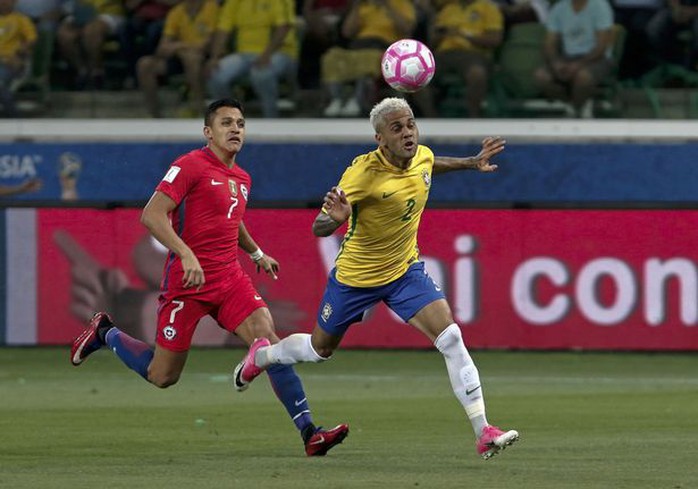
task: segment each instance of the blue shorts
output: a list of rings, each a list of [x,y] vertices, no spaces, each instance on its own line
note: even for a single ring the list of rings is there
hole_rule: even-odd
[[[445,298],[441,288],[436,285],[427,273],[423,262],[417,262],[410,266],[403,276],[386,285],[373,287],[355,287],[344,285],[337,281],[335,268],[331,271],[318,313],[317,320],[319,326],[327,333],[334,336],[343,336],[346,331],[351,324],[361,321],[365,312],[379,301],[383,301],[391,309],[406,322],[425,306],[437,300]]]

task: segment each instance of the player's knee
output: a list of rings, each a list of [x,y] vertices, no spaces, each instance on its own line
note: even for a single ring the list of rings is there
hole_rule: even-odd
[[[161,373],[149,372],[148,380],[154,385],[159,388],[163,389],[171,386],[177,383],[180,377],[180,374],[170,373]]]
[[[315,344],[312,340],[308,341],[308,346],[311,351],[311,357],[313,362],[317,363],[326,361],[330,359],[335,349],[330,345],[319,345]]]
[[[447,350],[452,347],[462,343],[462,336],[460,328],[455,324],[451,324],[441,332],[438,336],[435,341],[435,345],[442,351]]]
[[[329,360],[332,355],[334,350],[328,347],[321,347],[319,348],[313,348],[316,354],[314,357],[316,363],[319,362],[323,362]]]

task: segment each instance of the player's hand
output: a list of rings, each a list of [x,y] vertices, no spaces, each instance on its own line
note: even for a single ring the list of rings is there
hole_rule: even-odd
[[[182,281],[185,288],[195,287],[199,289],[204,285],[205,281],[204,272],[198,260],[192,251],[181,257],[183,272],[183,276]]]
[[[262,270],[269,275],[275,280],[277,280],[277,275],[279,268],[279,263],[274,258],[270,256],[265,254],[262,258],[256,261],[256,268],[258,273]]]
[[[346,197],[346,195],[340,188],[335,186],[325,195],[324,199],[323,208],[330,217],[333,220],[338,223],[342,223],[346,221],[351,214],[351,206]]]
[[[490,163],[490,159],[504,150],[506,142],[502,137],[486,137],[482,143],[482,149],[476,157],[477,161],[477,170],[483,172],[490,172],[494,171],[499,167],[495,164]]]

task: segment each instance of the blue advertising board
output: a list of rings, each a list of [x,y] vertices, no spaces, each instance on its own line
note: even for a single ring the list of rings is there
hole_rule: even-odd
[[[576,144],[509,144],[505,152],[496,158],[500,170],[493,174],[480,174],[470,171],[435,177],[431,195],[431,203],[458,205],[506,203],[638,203],[691,203],[697,201],[698,166],[695,161],[698,144],[586,143]],[[75,200],[86,203],[146,201],[173,160],[180,155],[201,146],[202,142],[194,140],[189,143],[0,143],[0,185],[15,185],[29,178],[40,178],[44,184],[39,191],[16,196],[11,199],[42,201]],[[326,191],[338,181],[344,169],[356,155],[372,150],[373,144],[337,143],[248,143],[238,158],[239,163],[253,178],[252,203],[319,203]],[[480,149],[477,145],[437,144],[430,145],[436,154],[451,156],[473,155]]]

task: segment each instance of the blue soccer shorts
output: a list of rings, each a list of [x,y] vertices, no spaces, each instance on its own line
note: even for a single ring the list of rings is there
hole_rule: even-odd
[[[425,306],[437,300],[445,298],[444,294],[427,273],[423,262],[417,262],[410,266],[403,276],[385,285],[374,287],[354,287],[343,284],[337,281],[335,268],[331,271],[318,313],[317,320],[319,326],[327,333],[334,336],[343,336],[351,324],[361,321],[366,311],[381,300],[402,319],[406,322]]]

